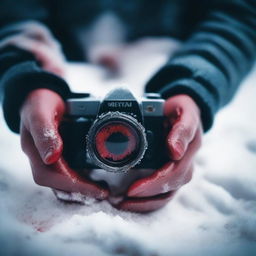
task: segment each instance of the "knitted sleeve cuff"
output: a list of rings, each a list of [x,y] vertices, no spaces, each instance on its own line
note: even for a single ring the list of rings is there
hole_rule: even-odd
[[[43,88],[49,89],[57,93],[65,100],[68,98],[71,93],[69,88],[66,82],[61,78],[51,73],[44,70],[37,65],[35,61],[26,61],[18,64],[9,69],[4,75],[1,81],[1,85],[4,89],[3,109],[4,113],[4,117],[10,129],[14,132],[18,133],[20,126],[20,109],[26,97],[31,91],[36,89]]]
[[[190,79],[180,79],[168,84],[163,88],[159,91],[159,92],[165,100],[166,99],[172,96],[180,94],[185,94],[190,96],[196,103],[200,109],[201,115],[201,119],[204,131],[205,132],[207,132],[211,127],[213,123],[214,117],[214,115],[216,111],[216,99],[210,95],[209,94],[208,90],[207,90],[198,82],[194,80]]]

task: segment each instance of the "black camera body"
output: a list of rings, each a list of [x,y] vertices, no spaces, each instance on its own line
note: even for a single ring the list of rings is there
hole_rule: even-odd
[[[70,167],[76,169],[103,169],[114,172],[125,172],[132,168],[154,169],[160,167],[166,162],[167,158],[165,147],[164,124],[164,120],[163,109],[164,101],[158,94],[152,93],[146,94],[141,100],[137,101],[130,91],[126,89],[120,88],[112,91],[103,99],[96,98],[88,94],[78,98],[71,98],[66,101],[67,112],[61,125],[60,130],[64,143],[64,149],[63,154]]]

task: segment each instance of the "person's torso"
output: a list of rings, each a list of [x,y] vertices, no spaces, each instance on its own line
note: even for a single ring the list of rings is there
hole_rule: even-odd
[[[53,31],[62,44],[64,51],[69,59],[79,60],[81,55],[81,43],[77,37],[81,35],[81,31],[90,30],[101,17],[106,14],[111,15],[117,24],[118,28],[122,28],[122,32],[118,40],[130,41],[135,40],[141,37],[149,36],[153,37],[168,36],[182,40],[187,38],[195,26],[205,15],[209,6],[209,1],[195,0],[128,0],[96,0],[92,1],[80,0],[50,0],[49,4],[51,11],[51,25]],[[106,23],[106,28],[110,31],[105,34],[107,42],[111,36],[111,31],[114,32],[112,36],[114,37],[117,27],[110,29]],[[100,38],[104,41],[104,34]]]

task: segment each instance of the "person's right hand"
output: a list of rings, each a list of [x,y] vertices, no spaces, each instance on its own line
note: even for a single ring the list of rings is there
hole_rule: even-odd
[[[104,189],[97,184],[87,180],[69,167],[62,156],[63,144],[61,137],[58,131],[59,125],[65,111],[65,105],[61,97],[56,93],[47,89],[38,89],[31,92],[26,99],[21,109],[20,115],[21,117],[21,126],[20,130],[21,138],[21,145],[23,150],[28,157],[29,158],[34,180],[37,184],[68,192],[78,192],[86,196],[93,197],[100,200],[104,199],[108,197],[108,191]]]

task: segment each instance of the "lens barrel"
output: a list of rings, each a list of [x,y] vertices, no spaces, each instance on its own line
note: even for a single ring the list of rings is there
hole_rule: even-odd
[[[140,162],[147,148],[147,142],[144,128],[135,118],[130,115],[116,111],[105,113],[99,116],[92,125],[87,136],[87,152],[92,162],[101,168],[113,172],[124,172],[130,169]]]

